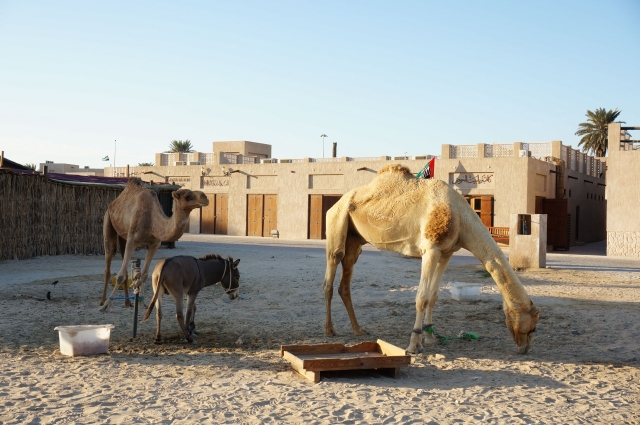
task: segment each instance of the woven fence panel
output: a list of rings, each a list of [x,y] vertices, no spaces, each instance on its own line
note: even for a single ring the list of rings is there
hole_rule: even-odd
[[[103,217],[108,206],[120,193],[122,189],[110,187],[99,187],[72,185],[53,181],[39,174],[16,174],[9,171],[0,170],[0,230],[3,242],[0,246],[0,260],[15,259],[26,259],[39,256],[69,254],[98,255],[104,253],[102,230]]]

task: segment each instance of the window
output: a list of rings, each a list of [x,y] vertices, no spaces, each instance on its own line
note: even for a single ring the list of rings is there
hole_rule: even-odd
[[[531,235],[531,215],[520,215],[519,213],[518,218],[518,223],[517,234],[520,235]]]

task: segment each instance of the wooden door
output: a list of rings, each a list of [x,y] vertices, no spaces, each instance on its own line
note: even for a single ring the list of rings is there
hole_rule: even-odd
[[[321,229],[322,227],[322,239],[326,239],[326,214],[329,209],[341,198],[341,195],[322,195],[322,212],[321,216],[322,222]]]
[[[209,200],[209,205],[201,208],[200,233],[207,234],[215,234],[215,206],[216,202],[215,195],[211,194],[206,195]]]
[[[221,234],[226,235],[228,231],[228,194],[215,194],[215,234]]]
[[[255,195],[252,194],[248,195],[247,210],[247,236],[262,236],[263,222],[263,195]]]
[[[569,249],[569,242],[567,236],[567,224],[568,220],[567,199],[543,199],[543,213],[547,215],[547,243],[553,245],[554,249],[558,249],[565,250]]]
[[[271,236],[271,230],[277,230],[277,195],[264,195],[263,208],[263,236]]]
[[[322,239],[323,233],[322,195],[310,195],[309,208],[309,239]]]
[[[543,203],[546,198],[544,197],[536,196],[535,199],[535,214],[543,214]]]
[[[493,227],[493,196],[481,196],[481,207],[480,216],[481,220],[486,227]]]

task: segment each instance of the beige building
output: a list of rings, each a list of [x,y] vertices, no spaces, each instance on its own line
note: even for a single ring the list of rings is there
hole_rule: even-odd
[[[271,145],[242,141],[238,142],[213,142],[213,153],[156,154],[156,163],[161,166],[106,168],[105,173],[110,176],[139,176],[145,180],[175,183],[190,189],[204,191],[210,199],[210,207],[192,211],[190,226],[191,233],[213,233],[233,235],[276,236],[289,239],[324,238],[324,215],[341,195],[356,187],[370,183],[380,169],[389,163],[401,163],[417,174],[429,160],[431,156],[307,158],[293,159],[271,159]],[[550,240],[556,248],[565,249],[577,243],[603,240],[605,236],[604,166],[600,161],[576,151],[559,142],[463,145],[443,145],[435,164],[435,177],[450,184],[469,200],[471,206],[496,235],[508,231],[510,214],[549,213],[553,236]]]
[[[52,161],[47,161],[44,163],[39,163],[39,171],[43,173],[46,166],[48,172],[52,173],[67,174],[89,176],[104,176],[104,169],[100,168],[91,168],[88,166],[81,167],[77,165],[73,164],[59,163],[55,163]]]
[[[633,143],[640,143],[640,140],[632,140],[627,130],[640,130],[640,127],[624,127],[619,123],[609,124],[608,132],[607,191],[608,206],[606,227],[607,239],[607,255],[620,256],[640,257],[640,216],[639,211],[640,201],[640,148]]]

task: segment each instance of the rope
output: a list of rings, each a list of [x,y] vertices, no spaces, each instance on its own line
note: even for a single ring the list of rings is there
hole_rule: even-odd
[[[422,330],[428,333],[433,335],[441,341],[441,345],[445,345],[448,342],[454,340],[478,340],[479,338],[477,334],[473,333],[465,333],[461,332],[455,337],[448,337],[435,333],[432,324],[423,325]]]

